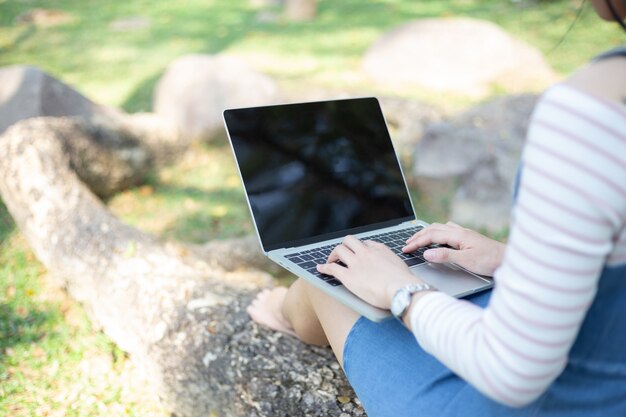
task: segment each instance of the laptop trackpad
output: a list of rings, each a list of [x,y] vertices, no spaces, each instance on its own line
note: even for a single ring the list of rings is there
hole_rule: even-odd
[[[435,264],[427,263],[411,268],[411,272],[439,290],[455,297],[460,297],[468,295],[491,286],[491,281],[473,275],[457,267],[443,264]]]

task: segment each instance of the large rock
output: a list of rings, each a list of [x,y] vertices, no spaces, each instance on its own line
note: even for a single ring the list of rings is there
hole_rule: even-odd
[[[537,99],[535,95],[526,94],[498,98],[477,106],[449,120],[431,125],[426,130],[422,139],[415,149],[413,173],[424,192],[437,193],[454,188],[454,194],[451,207],[451,219],[461,224],[496,231],[508,225],[513,186],[519,160],[525,140],[528,122]]]
[[[495,87],[504,87],[510,92],[520,92],[535,88],[542,88],[554,81],[555,75],[542,56],[536,49],[510,36],[494,23],[466,18],[454,18],[452,19],[429,19],[414,21],[394,29],[385,34],[367,50],[363,63],[364,69],[369,76],[381,84],[405,87],[410,85],[442,92],[449,92],[474,96],[480,96],[490,92]]]
[[[427,126],[441,120],[443,116],[443,112],[438,108],[419,101],[396,97],[384,96],[379,98],[380,103],[387,123],[388,124],[395,149],[404,165],[410,166],[414,148],[421,138],[426,127]]]
[[[87,119],[115,119],[121,114],[114,109],[94,103],[66,84],[33,66],[16,65],[0,68],[0,133],[4,132],[7,128],[17,121],[34,117],[49,116],[76,116]]]
[[[175,122],[183,135],[192,139],[208,140],[223,131],[222,111],[227,108],[272,104],[278,100],[278,87],[271,78],[251,69],[242,62],[232,57],[195,54],[183,56],[171,63],[157,85],[154,96],[154,112]]]
[[[92,136],[98,138],[99,143],[108,149],[94,147],[91,143],[77,154],[75,163],[85,164],[87,160],[95,165],[84,168],[94,172],[97,177],[106,178],[106,182],[90,184],[94,192],[101,197],[108,197],[124,188],[141,183],[149,170],[171,163],[187,151],[190,142],[182,137],[173,123],[152,113],[127,114],[118,109],[93,102],[68,85],[39,69],[31,66],[16,65],[0,69],[0,134],[12,125],[22,120],[41,117],[67,117],[71,119],[60,124],[50,123],[51,128],[58,128],[72,145],[78,147],[83,146],[85,136]],[[103,162],[97,157],[108,152],[112,152],[121,154],[126,162],[110,164]],[[94,158],[84,156],[92,152]],[[90,182],[87,178],[82,177],[83,181]]]
[[[0,196],[21,232],[49,273],[82,305],[93,322],[133,359],[146,376],[165,409],[180,417],[230,416],[235,417],[278,417],[297,416],[342,417],[363,416],[364,412],[330,349],[306,345],[295,338],[257,326],[244,310],[260,287],[269,285],[271,276],[258,270],[249,269],[248,261],[263,257],[255,239],[213,242],[206,248],[209,260],[183,245],[159,240],[121,222],[90,191],[72,161],[86,146],[75,147],[66,136],[66,120],[40,118],[16,123],[0,137]],[[92,151],[90,158],[126,161],[123,153],[111,151],[101,156]],[[95,150],[112,143],[85,133],[82,143],[92,142]],[[100,170],[92,174],[108,175],[106,171]]]

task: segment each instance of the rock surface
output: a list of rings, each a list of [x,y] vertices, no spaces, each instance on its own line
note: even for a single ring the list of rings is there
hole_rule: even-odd
[[[498,98],[479,105],[451,119],[428,126],[422,139],[415,149],[414,164],[414,175],[426,192],[439,193],[451,187],[456,188],[451,207],[451,219],[463,225],[488,229],[496,231],[508,225],[512,198],[513,185],[522,148],[524,144],[529,120],[537,99],[535,95],[528,94]]]
[[[227,108],[272,104],[280,98],[277,84],[269,77],[251,69],[239,60],[232,57],[193,54],[180,57],[171,63],[159,81],[155,90],[153,107],[156,114],[173,121],[178,127],[182,135],[193,140],[208,140],[223,132],[222,111]]]
[[[416,145],[421,138],[426,127],[441,120],[444,112],[436,107],[415,100],[386,96],[381,96],[379,99],[384,116],[388,125],[395,149],[404,165],[410,167],[413,152]]]
[[[514,38],[493,23],[469,18],[449,18],[445,19],[427,19],[410,22],[386,33],[369,48],[364,57],[363,68],[370,77],[381,84],[399,87],[415,86],[439,92],[448,92],[472,96],[482,96],[492,91],[494,87],[503,87],[510,92],[520,92],[544,87],[553,82],[556,76],[538,50]]]
[[[106,197],[128,186],[140,184],[149,169],[171,163],[187,151],[191,142],[180,135],[176,127],[172,122],[152,113],[127,114],[115,108],[102,105],[93,102],[68,85],[39,69],[31,66],[13,66],[0,69],[0,134],[13,124],[22,120],[40,117],[72,117],[72,122],[57,123],[51,122],[52,126],[68,138],[68,142],[78,146],[87,145],[81,152],[86,154],[93,153],[92,157],[85,157],[83,162],[89,160],[95,164],[90,170],[95,171],[102,170],[94,175],[100,185],[91,182],[92,191],[101,197]],[[97,154],[104,149],[96,143],[106,143],[106,152],[113,151],[124,155],[126,162],[134,164],[132,168],[124,169],[118,164],[110,165],[101,165]],[[85,141],[86,137],[97,138],[95,142]],[[85,181],[90,182],[84,177],[80,177]]]
[[[68,85],[33,66],[16,65],[0,68],[0,134],[17,121],[33,117],[50,116],[76,116],[86,119],[110,120],[120,117],[121,113],[115,109],[100,105],[93,102]]]
[[[317,0],[285,0],[285,16],[288,20],[300,22],[301,21],[309,21],[314,19],[316,15],[317,9]]]
[[[365,414],[329,349],[309,346],[291,337],[261,328],[248,319],[245,308],[258,288],[270,285],[270,276],[258,270],[244,268],[254,263],[252,253],[261,256],[256,244],[244,250],[228,252],[229,260],[218,262],[198,256],[196,251],[173,243],[165,243],[123,223],[113,215],[78,177],[72,160],[75,149],[59,126],[73,121],[45,118],[19,121],[0,137],[0,196],[37,257],[73,298],[82,303],[90,318],[122,349],[127,352],[149,378],[166,409],[181,417],[231,416],[235,417],[328,416],[333,417],[360,416]],[[86,134],[84,141],[92,139],[96,148],[109,144]],[[115,160],[124,154],[109,151],[107,158]],[[203,248],[209,250],[226,247],[221,244]],[[244,245],[246,240],[236,240],[235,245]]]

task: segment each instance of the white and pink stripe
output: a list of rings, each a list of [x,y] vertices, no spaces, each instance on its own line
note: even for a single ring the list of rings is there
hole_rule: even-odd
[[[594,298],[602,269],[606,265],[626,264],[626,107],[606,101],[565,85],[557,85],[545,93],[533,116],[523,157],[524,169],[507,250],[502,264],[495,274],[496,285],[488,308],[482,309],[466,301],[458,300],[441,293],[432,293],[423,296],[412,311],[411,326],[418,341],[425,349],[482,392],[497,401],[513,406],[523,406],[538,398],[565,368],[568,352],[573,344],[586,313]]]

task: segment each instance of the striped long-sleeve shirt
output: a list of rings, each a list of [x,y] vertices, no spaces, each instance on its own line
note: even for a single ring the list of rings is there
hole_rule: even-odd
[[[586,313],[594,299],[599,278],[605,265],[626,264],[626,106],[604,100],[566,85],[557,85],[545,93],[531,119],[526,146],[522,157],[523,171],[513,216],[514,220],[503,262],[495,274],[495,286],[489,305],[484,309],[441,293],[425,294],[414,306],[410,320],[415,337],[425,349],[487,396],[511,406],[524,406],[539,397],[564,369],[569,351],[575,340]]]

